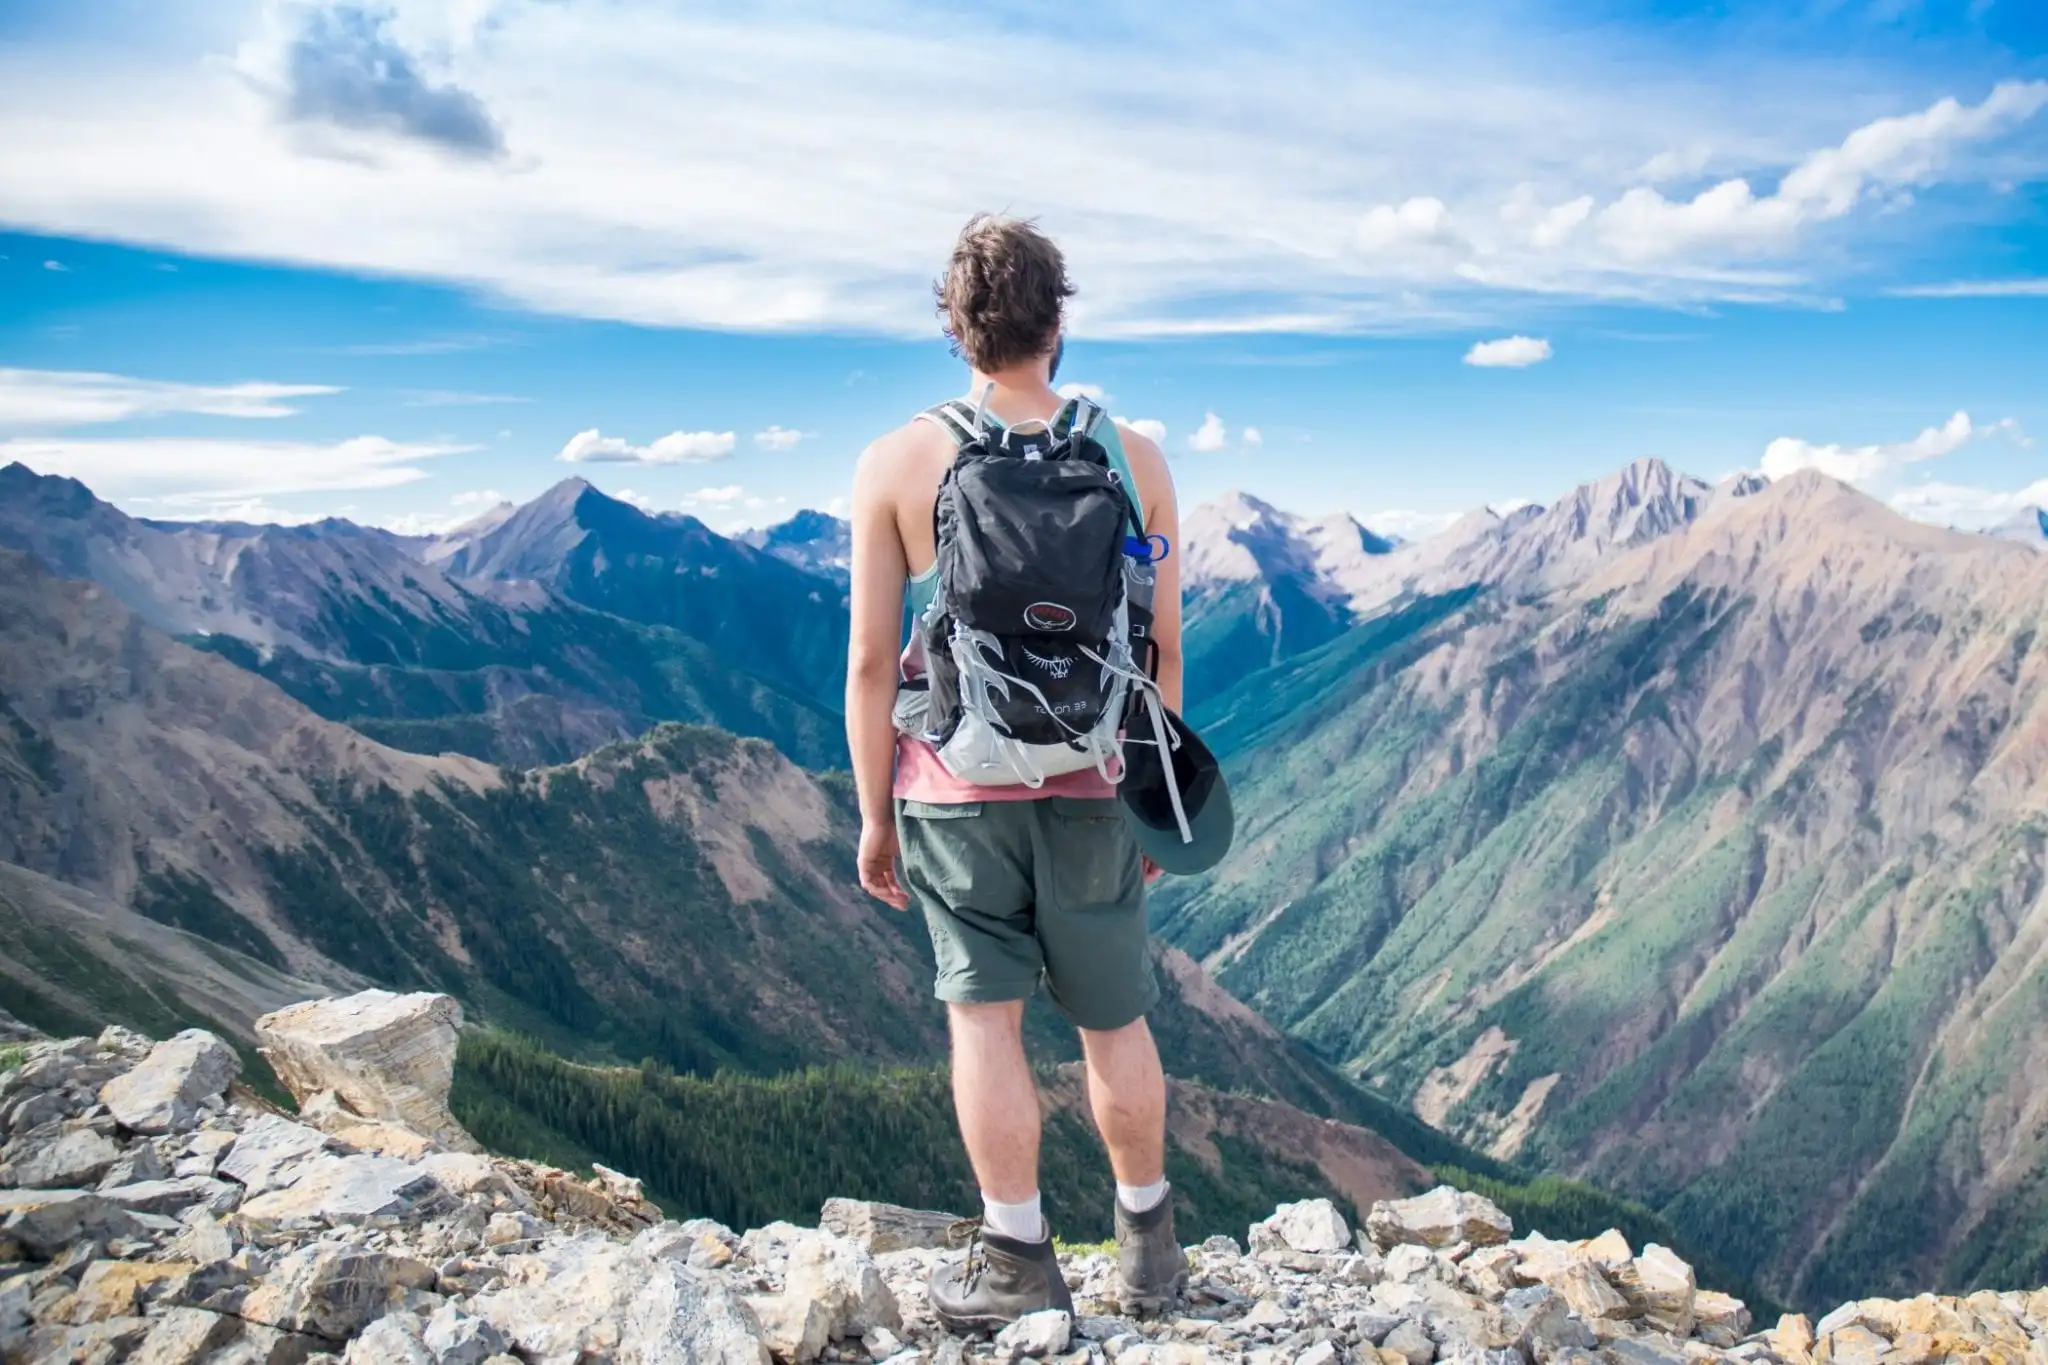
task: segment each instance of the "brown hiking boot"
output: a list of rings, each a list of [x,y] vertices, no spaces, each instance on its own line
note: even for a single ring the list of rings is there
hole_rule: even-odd
[[[1142,1213],[1131,1213],[1118,1201],[1114,1212],[1123,1308],[1131,1313],[1158,1313],[1176,1301],[1186,1280],[1188,1268],[1186,1257],[1175,1237],[1171,1190],[1157,1206]]]
[[[931,1275],[929,1294],[934,1315],[949,1333],[995,1332],[1026,1314],[1051,1309],[1074,1312],[1072,1298],[1062,1275],[1050,1235],[1040,1243],[1025,1242],[980,1230],[963,1260],[941,1264]]]

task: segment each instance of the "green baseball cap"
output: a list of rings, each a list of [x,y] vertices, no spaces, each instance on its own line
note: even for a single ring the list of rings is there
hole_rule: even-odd
[[[1197,734],[1174,712],[1160,705],[1157,712],[1169,734],[1163,745],[1141,708],[1138,722],[1127,733],[1123,749],[1124,770],[1119,786],[1122,810],[1144,855],[1168,874],[1193,875],[1213,868],[1228,852],[1234,836],[1234,817],[1227,786],[1216,759]],[[1169,786],[1169,765],[1187,830],[1184,835]]]

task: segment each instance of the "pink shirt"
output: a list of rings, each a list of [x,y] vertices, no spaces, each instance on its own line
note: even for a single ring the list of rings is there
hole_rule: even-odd
[[[956,776],[945,767],[930,744],[919,738],[898,732],[893,793],[896,799],[943,805],[995,801],[1016,801],[1058,797],[1106,799],[1117,796],[1117,786],[1092,767],[1049,778],[1037,788],[1024,784],[979,785]],[[906,679],[922,672],[922,657],[914,645],[904,653],[902,665]]]

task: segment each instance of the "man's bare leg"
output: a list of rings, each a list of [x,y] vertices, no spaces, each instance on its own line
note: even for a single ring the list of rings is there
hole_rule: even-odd
[[[1092,1114],[1109,1152],[1117,1183],[1125,1187],[1150,1187],[1163,1180],[1166,1101],[1164,1079],[1157,1048],[1143,1017],[1115,1031],[1081,1031]]]
[[[1041,1122],[1038,1096],[1021,1037],[1023,1001],[988,1004],[948,1004],[952,1044],[952,1084],[960,1129],[985,1202],[1018,1206],[1038,1199],[1038,1160]]]

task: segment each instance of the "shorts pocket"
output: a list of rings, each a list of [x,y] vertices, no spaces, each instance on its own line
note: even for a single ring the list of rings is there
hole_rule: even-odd
[[[1142,906],[1143,880],[1137,844],[1116,800],[1068,800],[1056,800],[1048,826],[1048,858],[1055,897],[1061,906],[1073,911],[1136,910]]]

